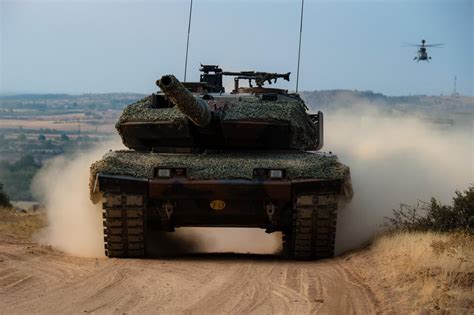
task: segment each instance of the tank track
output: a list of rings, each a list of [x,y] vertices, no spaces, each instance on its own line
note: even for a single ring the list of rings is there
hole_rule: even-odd
[[[140,195],[112,194],[106,194],[103,206],[104,248],[105,246],[105,253],[107,257],[118,257],[122,258],[143,257],[145,254],[145,243],[144,218],[146,202],[144,197]]]
[[[334,248],[336,231],[337,207],[336,196],[333,194],[303,194],[297,196],[292,217],[292,226],[283,235],[283,245],[286,257],[301,260],[305,260],[329,258],[334,256]]]

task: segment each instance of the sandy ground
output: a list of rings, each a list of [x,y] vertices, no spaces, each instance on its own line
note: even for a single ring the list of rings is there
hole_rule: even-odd
[[[378,312],[378,301],[371,289],[354,270],[352,262],[348,257],[316,262],[300,262],[286,261],[276,256],[231,254],[202,254],[163,259],[130,260],[80,258],[67,256],[48,247],[12,237],[0,237],[0,314],[27,313],[201,313],[283,313],[287,314],[320,313],[344,314],[351,313],[365,314]]]
[[[328,260],[311,262],[289,261],[275,255],[219,253],[188,254],[165,258],[135,259],[82,258],[69,256],[50,247],[31,241],[32,237],[46,225],[42,213],[18,213],[0,210],[0,314],[29,314],[33,313],[54,314],[86,313],[107,314],[148,314],[152,313],[171,314],[193,313],[200,314],[247,313],[270,314],[363,314],[386,313],[392,314],[435,313],[472,314],[474,310],[474,283],[472,237],[451,243],[451,236],[426,233],[408,233],[380,238],[370,247]],[[432,241],[444,239],[456,246],[457,256],[440,256],[431,250]],[[458,259],[464,257],[462,264]]]

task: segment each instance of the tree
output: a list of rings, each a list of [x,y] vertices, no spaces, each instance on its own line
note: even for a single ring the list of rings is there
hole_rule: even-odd
[[[43,134],[39,134],[38,136],[38,140],[41,141],[45,141],[46,139],[45,135]]]
[[[61,134],[60,140],[65,142],[68,141],[69,141],[69,137],[65,134]]]
[[[22,157],[17,161],[11,165],[12,170],[18,170],[25,169],[31,167],[35,167],[38,165],[37,164],[33,156],[29,154],[27,155],[25,155]]]
[[[12,206],[10,202],[9,198],[3,190],[3,186],[4,185],[0,184],[0,207],[7,208],[13,207]]]

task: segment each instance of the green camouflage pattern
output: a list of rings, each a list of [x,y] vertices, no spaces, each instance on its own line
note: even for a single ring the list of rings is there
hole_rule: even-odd
[[[315,126],[309,118],[303,103],[297,100],[279,101],[263,101],[255,97],[237,98],[239,97],[222,97],[223,101],[227,104],[226,108],[222,114],[222,120],[235,120],[248,121],[252,120],[269,121],[279,121],[288,122],[290,125],[291,140],[293,145],[299,147],[313,147],[316,137],[316,131]],[[126,122],[148,122],[171,121],[179,126],[183,126],[187,124],[187,118],[176,106],[171,108],[151,108],[151,95],[133,104],[129,105],[125,108],[116,125],[119,134],[122,135],[121,125]]]
[[[125,108],[116,124],[116,128],[120,135],[122,134],[121,125],[126,122],[139,122],[141,121],[148,122],[171,121],[181,126],[187,124],[187,118],[179,109],[175,107],[171,108],[165,108],[157,109],[151,108],[152,103],[151,96],[148,96],[142,99],[141,99],[135,103],[129,105]]]
[[[287,101],[275,101],[267,102],[256,99],[247,99],[239,100],[236,105],[229,108],[224,115],[223,120],[234,120],[249,121],[253,120],[270,121],[281,121],[290,123],[291,138],[294,145],[305,147],[312,147],[316,138],[316,131],[315,126],[309,118],[303,103],[295,100]]]
[[[131,176],[141,178],[153,178],[154,167],[186,168],[188,179],[204,179],[208,180],[229,179],[253,179],[253,171],[258,168],[269,169],[285,169],[287,178],[292,179],[314,178],[343,180],[344,186],[344,195],[351,198],[352,192],[349,167],[339,162],[337,156],[318,153],[303,152],[295,153],[246,153],[242,152],[224,153],[181,154],[173,153],[144,153],[133,151],[123,150],[110,152],[104,156],[102,160],[95,162],[91,167],[91,189],[93,189],[93,182],[98,173],[113,175]]]

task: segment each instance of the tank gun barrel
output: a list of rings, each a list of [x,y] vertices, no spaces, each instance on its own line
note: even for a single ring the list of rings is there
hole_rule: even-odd
[[[185,115],[195,124],[201,127],[204,127],[210,124],[211,120],[211,114],[206,101],[196,97],[173,75],[164,75],[157,82],[157,84],[168,99]]]

